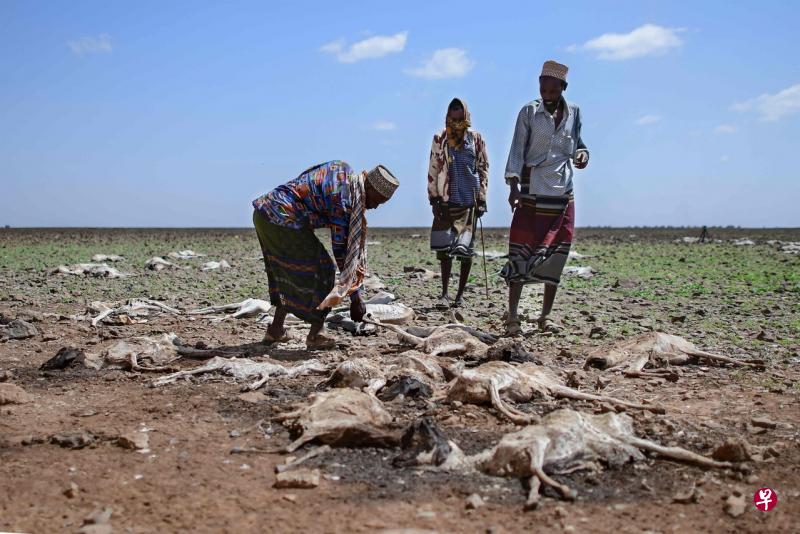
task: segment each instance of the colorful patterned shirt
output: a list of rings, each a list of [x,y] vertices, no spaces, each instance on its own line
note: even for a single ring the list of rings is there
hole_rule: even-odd
[[[296,229],[308,228],[315,229],[327,227],[331,229],[332,248],[336,261],[340,268],[346,256],[350,213],[350,190],[348,182],[352,169],[345,161],[335,160],[312,167],[296,178],[278,187],[253,201],[253,206],[265,214],[269,221],[280,226]]]

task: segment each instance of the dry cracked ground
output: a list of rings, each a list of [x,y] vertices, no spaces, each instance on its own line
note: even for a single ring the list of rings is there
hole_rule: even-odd
[[[252,359],[294,366],[315,358],[330,366],[358,355],[389,355],[401,350],[394,332],[359,338],[339,331],[339,349],[309,355],[302,347],[303,328],[293,326],[294,343],[252,351],[266,328],[253,317],[217,321],[204,317],[153,311],[146,317],[116,313],[92,327],[87,309],[93,301],[122,304],[129,299],[148,299],[182,310],[266,297],[266,281],[254,232],[243,230],[5,230],[0,230],[0,342],[0,530],[15,532],[506,532],[529,531],[600,532],[790,532],[800,520],[800,404],[800,259],[786,243],[800,241],[800,230],[712,229],[712,244],[683,242],[699,233],[693,229],[580,229],[573,249],[587,257],[570,260],[570,266],[592,266],[591,278],[566,277],[558,297],[556,315],[564,331],[543,336],[527,323],[519,346],[577,390],[663,406],[666,413],[632,412],[635,434],[665,445],[678,446],[708,456],[726,442],[739,443],[737,469],[710,470],[648,456],[641,461],[552,476],[576,491],[576,501],[564,501],[550,488],[544,488],[538,508],[525,512],[526,491],[518,478],[392,466],[400,447],[336,447],[297,468],[321,474],[308,488],[276,488],[276,467],[286,464],[290,433],[274,417],[307,400],[324,376],[274,377],[257,391],[241,391],[249,383],[215,373],[151,388],[162,372],[97,369],[76,362],[62,369],[40,370],[63,347],[94,354],[119,341],[174,332],[185,345],[200,348],[249,347]],[[423,229],[372,230],[369,266],[399,301],[414,308],[416,327],[449,323],[453,317],[432,307],[441,280],[417,269],[437,270]],[[632,378],[616,372],[584,367],[585,355],[593,349],[651,331],[678,335],[711,352],[741,360],[763,360],[764,370],[700,362],[681,367],[667,377]],[[520,429],[491,407],[408,395],[383,403],[396,432],[426,416],[468,455],[492,446],[503,436]],[[486,297],[481,262],[476,262],[459,320],[485,332],[500,334],[506,289],[497,275],[503,259],[487,261],[489,293]],[[608,411],[612,407],[573,400],[540,398],[512,404],[518,412],[543,415],[565,407],[588,413]],[[124,258],[106,265],[135,276],[116,278],[53,273],[59,266],[85,263],[100,253]],[[758,511],[753,504],[753,494],[762,487],[772,488],[780,500],[771,512]],[[542,298],[537,287],[526,289],[522,309],[529,318],[535,317]],[[486,237],[486,251],[506,252],[504,230],[489,230]],[[154,271],[144,266],[152,257],[161,257],[176,266]],[[170,258],[167,253],[189,249],[206,255],[195,259]],[[187,370],[204,363],[183,357],[168,366]],[[231,267],[202,271],[203,263],[223,260]],[[296,458],[315,448],[313,444],[291,454]]]

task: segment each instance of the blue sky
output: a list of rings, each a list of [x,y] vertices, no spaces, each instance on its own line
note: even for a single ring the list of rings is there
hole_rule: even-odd
[[[424,185],[431,137],[443,124],[446,105],[456,95],[470,103],[474,125],[487,139],[490,162],[490,197],[486,225],[508,225],[510,217],[502,175],[519,107],[537,96],[537,76],[544,59],[555,59],[570,65],[570,86],[565,96],[582,106],[584,139],[592,153],[590,166],[576,175],[577,225],[691,225],[800,226],[798,171],[795,162],[800,131],[800,68],[796,59],[800,6],[797,2],[654,1],[533,3],[529,2],[285,2],[45,2],[5,0],[0,7],[0,223],[15,226],[248,226],[251,199],[317,162],[342,158],[361,170],[382,162],[401,179],[401,187],[392,202],[369,215],[372,226],[411,226],[431,223]]]

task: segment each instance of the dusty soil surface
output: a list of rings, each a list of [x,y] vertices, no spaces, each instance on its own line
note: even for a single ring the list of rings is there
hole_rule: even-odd
[[[581,390],[664,404],[666,414],[632,413],[638,435],[707,455],[728,438],[745,438],[756,455],[739,470],[710,471],[649,456],[645,461],[595,473],[577,472],[555,478],[577,490],[578,500],[566,503],[548,488],[537,510],[523,511],[526,493],[518,479],[430,472],[391,466],[398,449],[340,448],[306,463],[321,470],[321,484],[315,489],[274,489],[275,468],[287,458],[279,452],[234,454],[236,448],[278,449],[290,442],[288,431],[271,417],[306,399],[323,377],[275,378],[257,392],[241,393],[245,384],[215,374],[154,388],[150,382],[160,374],[73,367],[42,372],[39,367],[65,346],[95,353],[117,340],[174,331],[186,345],[231,348],[260,341],[266,329],[253,318],[214,322],[202,317],[154,315],[142,323],[93,326],[81,316],[91,301],[121,302],[134,297],[156,299],[181,310],[266,296],[266,280],[254,232],[239,230],[11,230],[0,230],[0,323],[20,318],[36,327],[32,337],[0,342],[0,438],[0,532],[77,532],[91,513],[109,508],[114,532],[379,532],[383,531],[490,532],[545,531],[590,532],[790,532],[800,522],[800,371],[800,257],[782,252],[777,241],[800,241],[800,231],[712,229],[713,244],[685,244],[674,240],[700,233],[695,229],[657,230],[580,229],[573,250],[589,256],[568,264],[594,267],[597,272],[591,279],[563,278],[554,313],[565,329],[558,335],[540,334],[528,323],[521,344],[544,363],[573,376]],[[739,359],[759,358],[768,362],[764,371],[709,365],[684,367],[678,382],[632,378],[582,367],[587,350],[650,330],[680,335],[705,349]],[[416,266],[438,271],[424,229],[371,230],[370,266],[400,301],[416,309],[415,326],[449,323],[451,316],[432,307],[441,282],[403,269]],[[426,414],[469,454],[482,450],[517,428],[490,408],[408,398],[385,403],[398,430]],[[354,355],[398,350],[394,333],[361,338],[338,332],[339,349],[311,354],[303,350],[304,327],[297,325],[290,344],[256,351],[257,356],[292,364],[312,357],[334,363]],[[488,260],[489,297],[485,296],[483,267],[476,261],[461,316],[464,323],[500,335],[506,292],[497,274],[504,259]],[[126,259],[109,265],[135,276],[117,280],[51,274],[58,265],[88,262],[95,253],[120,254]],[[149,258],[188,248],[208,256],[192,260],[169,260],[187,268],[155,272],[143,268]],[[599,408],[584,402],[561,400],[516,405],[521,410],[545,414],[563,405],[590,412]],[[762,486],[774,489],[780,501],[767,514],[754,508],[752,496]],[[532,320],[541,304],[540,288],[529,286],[521,309]],[[737,493],[744,495],[745,511],[736,518],[725,512],[725,499]],[[148,436],[146,449],[123,448],[117,439],[124,434]],[[506,252],[502,230],[487,231],[486,250]],[[225,259],[230,270],[201,272],[202,262]],[[673,498],[695,485],[697,501],[682,505]],[[466,498],[477,492],[486,505],[467,510]],[[173,365],[187,370],[202,363],[184,358]],[[751,238],[755,244],[735,245],[732,239]],[[13,383],[25,392],[8,399]]]

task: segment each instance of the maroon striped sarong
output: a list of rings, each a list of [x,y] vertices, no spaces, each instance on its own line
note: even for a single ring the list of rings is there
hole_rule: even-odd
[[[562,271],[566,263],[574,234],[574,197],[570,195],[561,197],[524,197],[514,212],[509,239],[509,260],[500,273],[507,283],[545,283],[555,285],[559,284]]]

